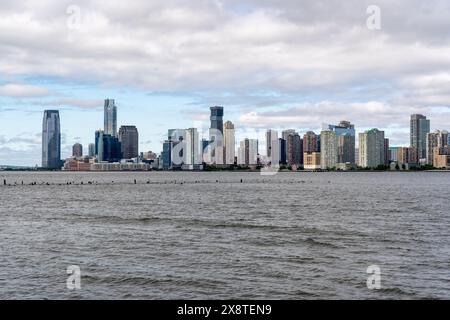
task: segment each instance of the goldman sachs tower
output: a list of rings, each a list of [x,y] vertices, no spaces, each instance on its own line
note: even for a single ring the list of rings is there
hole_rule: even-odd
[[[45,110],[43,119],[42,138],[42,167],[52,169],[61,169],[61,144],[60,125],[59,110]]]
[[[110,135],[114,137],[117,137],[117,107],[115,104],[115,100],[113,99],[106,99],[104,105],[104,134]]]

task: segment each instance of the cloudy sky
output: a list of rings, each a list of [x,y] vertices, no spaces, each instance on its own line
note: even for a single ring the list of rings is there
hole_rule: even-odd
[[[129,1],[1,0],[0,7],[0,164],[23,165],[40,164],[42,115],[44,109],[60,109],[64,158],[70,154],[71,145],[80,141],[85,147],[94,140],[94,131],[103,126],[102,99],[114,98],[118,107],[118,125],[134,124],[140,129],[140,151],[152,150],[159,153],[168,128],[207,127],[209,106],[222,104],[225,108],[225,120],[234,121],[240,137],[262,137],[266,128],[281,129],[293,128],[303,133],[308,130],[319,130],[323,123],[335,123],[344,119],[352,121],[359,131],[374,127],[385,130],[393,145],[407,145],[409,141],[409,114],[422,112],[431,119],[432,129],[450,129],[450,2],[446,0],[370,0],[303,0],[133,0]],[[369,5],[376,5],[380,10],[380,21],[372,10]]]

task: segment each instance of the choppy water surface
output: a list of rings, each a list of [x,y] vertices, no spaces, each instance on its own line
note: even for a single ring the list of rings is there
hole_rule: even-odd
[[[0,299],[30,298],[47,299],[256,299],[399,299],[450,298],[450,173],[280,173],[273,177],[261,176],[257,173],[0,173]],[[80,265],[82,276],[81,290],[71,291],[66,288],[66,268],[70,265]],[[381,290],[368,290],[366,284],[368,265],[378,265],[381,269]],[[8,186],[3,186],[3,179],[7,179]]]

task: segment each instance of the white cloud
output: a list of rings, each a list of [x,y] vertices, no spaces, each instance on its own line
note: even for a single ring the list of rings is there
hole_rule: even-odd
[[[49,91],[45,88],[30,85],[22,84],[8,84],[4,85],[0,85],[0,96],[15,97],[21,98],[26,97],[39,97],[48,95]]]
[[[63,0],[21,1],[3,0],[0,15],[0,74],[12,84],[0,85],[0,95],[24,98],[49,94],[46,89],[20,83],[22,79],[48,77],[62,86],[77,83],[92,83],[99,87],[132,88],[147,92],[192,93],[204,112],[208,104],[220,104],[240,115],[239,124],[242,128],[289,126],[300,128],[318,128],[322,122],[334,122],[344,119],[350,120],[360,127],[396,128],[399,138],[408,126],[409,114],[417,112],[427,114],[432,120],[432,128],[448,128],[450,121],[450,74],[450,2],[446,0],[421,1],[417,0],[378,0],[376,4],[381,7],[382,27],[380,31],[369,31],[366,26],[368,0],[329,1],[261,0],[229,0],[225,1],[191,0],[136,0],[132,2],[93,0]],[[42,105],[61,105],[94,108],[99,104],[96,96],[85,99],[68,95],[41,102]],[[67,7],[73,4],[81,8],[81,26],[77,31],[67,28]],[[195,120],[207,120],[206,114],[191,113]]]

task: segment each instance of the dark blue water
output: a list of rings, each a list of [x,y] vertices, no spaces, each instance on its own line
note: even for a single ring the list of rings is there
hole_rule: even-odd
[[[257,173],[0,173],[0,298],[7,299],[316,299],[417,299],[450,298],[450,173],[280,173],[272,177],[262,176]],[[68,265],[78,265],[81,269],[81,290],[69,290],[66,286]],[[368,290],[366,283],[367,277],[366,268],[377,264],[381,270],[381,290]],[[3,178],[11,185],[3,187]]]

